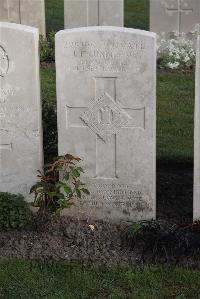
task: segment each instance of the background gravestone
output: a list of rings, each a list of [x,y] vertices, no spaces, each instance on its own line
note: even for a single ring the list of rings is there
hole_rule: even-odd
[[[170,32],[175,32],[179,34],[191,32],[195,30],[196,25],[200,23],[200,0],[150,0],[150,30],[159,34],[159,35]]]
[[[193,206],[193,216],[194,220],[200,220],[200,37],[198,37],[197,42],[196,64],[196,79],[195,77],[196,83],[195,107],[194,126],[194,185]]]
[[[39,33],[36,28],[20,25],[8,23],[0,23],[0,191],[15,193],[21,193],[28,199],[30,188],[36,180],[37,170],[42,168],[43,161],[42,148],[41,108],[40,97],[39,60],[38,45],[39,37]]]
[[[64,0],[65,22],[65,28],[70,28],[90,26],[124,26],[124,0],[76,0],[78,1],[70,0]]]
[[[11,21],[15,23],[20,23],[20,13],[19,4],[19,0],[1,0],[0,3],[0,21],[4,22]]]
[[[155,210],[156,196],[155,192],[156,130],[156,100],[155,90],[156,82],[156,45],[155,34],[138,30],[109,27],[88,27],[61,31],[56,35],[57,99],[59,154],[72,153],[79,156],[83,159],[86,169],[86,179],[91,195],[76,201],[75,206],[68,213],[84,218],[89,217],[102,219],[123,220],[131,220],[150,219],[155,217]]]
[[[0,0],[0,21],[5,22],[9,22],[22,24],[32,26],[38,28],[41,34],[44,36],[46,35],[45,16],[45,5],[44,0]]]

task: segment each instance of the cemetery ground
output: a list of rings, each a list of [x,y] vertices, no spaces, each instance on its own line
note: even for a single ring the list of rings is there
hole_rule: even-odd
[[[189,227],[192,220],[193,153],[194,71],[187,73],[158,71],[157,92],[157,217],[161,223],[152,225],[146,233],[139,234],[135,237],[121,225],[109,225],[101,223],[74,222],[69,219],[63,219],[40,224],[33,218],[31,224],[25,230],[0,232],[0,255],[2,259],[0,266],[0,298],[169,298],[198,298],[200,286],[199,277],[199,245],[196,237],[200,229],[198,224],[194,227]],[[41,67],[42,85],[44,141],[45,158],[46,162],[57,155],[56,108],[56,101],[55,68],[54,63],[43,63]],[[126,0],[126,26],[147,29],[148,1]],[[47,0],[47,16],[48,28],[56,30],[62,29],[62,1]],[[175,222],[178,227],[178,233],[173,226]],[[14,260],[18,258],[23,260]]]

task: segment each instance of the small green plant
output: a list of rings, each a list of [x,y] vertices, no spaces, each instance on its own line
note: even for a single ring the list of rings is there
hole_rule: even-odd
[[[8,193],[0,192],[0,228],[7,229],[14,229],[21,228],[27,225],[29,220],[29,210],[28,205],[24,200],[23,196],[21,195],[15,195]]]
[[[55,32],[53,31],[48,34],[47,38],[45,38],[41,36],[40,39],[40,61],[43,62],[50,63],[55,62]]]
[[[40,208],[38,212],[41,214],[54,213],[59,213],[65,208],[70,208],[73,203],[72,200],[76,197],[81,198],[83,193],[89,195],[89,191],[85,188],[85,184],[81,182],[80,177],[84,170],[78,165],[81,159],[73,156],[69,154],[55,158],[55,161],[47,165],[45,169],[43,175],[39,170],[39,175],[40,181],[38,182],[31,188],[30,193],[34,193],[34,201],[33,205]]]

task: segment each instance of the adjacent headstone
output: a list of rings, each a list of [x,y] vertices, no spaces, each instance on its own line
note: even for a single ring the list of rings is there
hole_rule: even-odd
[[[36,181],[37,170],[42,168],[43,163],[42,144],[41,111],[40,94],[39,63],[39,55],[38,50],[39,34],[38,29],[31,27],[16,24],[0,22],[0,192],[22,193],[28,201],[30,188]]]
[[[80,200],[76,200],[75,205],[67,212],[81,218],[91,217],[98,219],[109,219],[115,221],[148,219],[155,218],[156,195],[155,191],[156,151],[156,39],[154,33],[137,30],[112,27],[88,27],[61,31],[56,34],[57,101],[59,148],[59,154],[71,153],[79,156],[83,159],[86,172],[85,180],[91,193]]]
[[[74,28],[90,26],[124,26],[124,0],[64,0],[65,22],[65,28]]]
[[[0,0],[0,21],[5,22],[9,22],[21,24],[35,27],[39,29],[40,33],[44,36],[46,35],[45,16],[45,5],[44,0]]]
[[[4,22],[8,22],[8,21],[16,23],[20,23],[20,11],[19,0],[1,0],[0,3],[0,21]]]
[[[198,37],[197,42],[196,63],[196,84],[195,106],[194,125],[194,177],[193,208],[193,216],[194,220],[200,220],[200,37]]]
[[[195,30],[196,25],[200,23],[200,0],[150,0],[150,30],[160,35],[171,32],[174,32],[178,34],[191,32]]]

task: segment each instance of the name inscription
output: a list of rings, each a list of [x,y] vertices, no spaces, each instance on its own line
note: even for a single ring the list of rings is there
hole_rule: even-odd
[[[111,40],[111,39],[107,42],[99,41],[93,42],[86,40],[82,40],[70,41],[66,42],[64,48],[67,56],[66,63],[67,63],[66,67],[67,71],[73,71],[82,72],[80,71],[93,72],[95,71],[100,72],[134,72],[136,73],[140,71],[143,66],[142,58],[144,55],[144,51],[146,51],[146,46],[143,40],[138,39],[137,41],[133,42],[128,40],[121,43]]]

